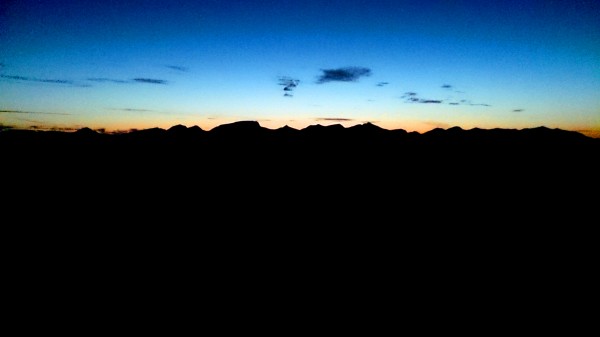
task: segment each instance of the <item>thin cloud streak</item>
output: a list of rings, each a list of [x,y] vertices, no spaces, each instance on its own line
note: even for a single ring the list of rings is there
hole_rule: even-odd
[[[354,121],[354,119],[344,118],[316,118],[313,120],[318,121],[330,121],[343,122],[347,122]]]
[[[446,129],[450,127],[451,125],[447,123],[443,122],[435,121],[431,121],[431,120],[429,121],[424,121],[423,124],[428,125],[435,128],[442,128]]]
[[[131,82],[124,80],[115,79],[107,78],[87,78],[88,81],[104,83],[103,82],[115,83],[122,84],[131,83]]]
[[[155,84],[162,85],[167,84],[167,81],[165,80],[160,79],[144,78],[134,78],[133,81],[140,83]]]
[[[67,113],[63,113],[43,112],[25,111],[21,110],[0,110],[0,113],[4,113],[21,114],[35,114],[54,115],[70,115],[72,114]]]
[[[401,98],[405,99],[405,103],[411,103],[432,104],[440,104],[444,101],[443,100],[433,99],[427,99],[419,98],[417,93],[415,92],[406,92]]]
[[[189,68],[181,66],[171,65],[166,65],[167,68],[178,71],[183,72],[188,72],[189,70]]]
[[[153,84],[164,85],[168,83],[168,81],[162,79],[144,78],[135,78],[131,80],[125,80],[109,78],[88,78],[87,80],[89,81],[101,83],[106,83],[125,84],[142,83]]]
[[[6,75],[2,74],[0,77],[3,78],[11,80],[23,81],[32,82],[46,83],[61,84],[74,84],[74,82],[70,80],[58,79],[45,79],[41,78],[31,77],[16,75]]]

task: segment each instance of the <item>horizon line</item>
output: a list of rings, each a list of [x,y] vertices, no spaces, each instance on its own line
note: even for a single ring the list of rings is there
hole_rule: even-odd
[[[402,128],[392,129],[383,128],[370,121],[360,123],[360,122],[347,127],[339,123],[335,123],[323,125],[322,123],[311,124],[303,128],[294,128],[286,124],[278,128],[269,128],[261,125],[259,120],[249,120],[241,120],[217,125],[210,129],[204,129],[197,125],[188,126],[181,124],[175,124],[168,128],[155,127],[141,128],[132,128],[125,130],[120,130],[106,131],[106,128],[91,128],[86,126],[68,127],[43,127],[39,126],[21,127],[0,124],[0,132],[5,132],[11,130],[29,131],[38,132],[55,132],[72,133],[83,130],[89,130],[99,134],[105,134],[109,135],[116,134],[124,134],[148,130],[160,130],[167,131],[175,127],[196,128],[206,132],[209,132],[222,126],[245,123],[256,123],[260,128],[272,131],[287,128],[298,131],[302,131],[311,127],[339,127],[346,129],[363,125],[372,125],[380,129],[387,131],[403,131],[414,134],[425,134],[437,130],[444,130],[459,129],[464,131],[477,130],[511,130],[518,131],[522,130],[541,129],[558,130],[578,133],[590,138],[600,139],[600,131],[596,132],[588,132],[591,134],[599,134],[596,137],[588,135],[580,130],[571,130],[559,128],[553,128],[543,125],[521,128],[504,128],[500,127],[488,128],[475,127],[466,129],[458,125],[445,128],[440,126],[436,127],[424,132],[414,131],[408,131]]]

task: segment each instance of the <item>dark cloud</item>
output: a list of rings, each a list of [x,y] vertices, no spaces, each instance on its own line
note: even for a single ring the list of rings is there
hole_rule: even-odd
[[[525,110],[523,109],[514,109],[513,112],[522,112]]]
[[[294,96],[290,93],[298,86],[300,82],[300,80],[291,77],[285,76],[283,76],[278,78],[278,84],[284,87],[283,89],[285,93],[284,92],[284,97],[292,97]]]
[[[400,98],[404,99],[404,103],[410,103],[433,104],[441,104],[452,99],[451,97],[444,99],[428,99],[420,98],[416,92],[405,92]],[[473,103],[469,100],[465,99],[461,99],[460,101],[453,100],[453,102],[449,102],[446,104],[456,106],[460,105],[477,106],[481,106],[490,107],[491,105],[483,103]],[[454,88],[451,84],[444,84],[441,88],[450,89]]]
[[[172,65],[166,65],[167,68],[174,70],[183,72],[187,72],[189,69],[187,67]]]
[[[24,114],[36,114],[55,115],[71,115],[67,113],[63,113],[43,112],[35,112],[31,111],[15,110],[0,110],[0,113],[5,113]]]
[[[60,84],[74,84],[74,82],[70,80],[56,79],[44,79],[40,78],[23,76],[15,75],[5,75],[1,74],[0,77],[12,80],[24,81],[33,82],[47,83]]]
[[[328,82],[332,82],[336,81],[341,82],[356,82],[360,78],[365,76],[369,76],[372,74],[371,69],[363,67],[344,67],[346,68],[328,69],[322,69],[323,74],[320,75],[316,83],[322,84]]]
[[[167,81],[165,80],[160,79],[142,78],[134,78],[133,81],[140,83],[157,84],[162,85],[167,84]]]
[[[45,125],[42,123],[38,123],[40,124],[36,124],[28,126],[29,129],[34,130],[46,131],[67,132],[71,132],[76,131],[80,128],[74,127],[65,127],[53,126]]]
[[[344,118],[315,118],[316,121],[328,121],[345,122],[354,121],[354,119]]]
[[[377,87],[381,87],[385,86],[389,84],[389,82],[380,82],[376,84]]]
[[[432,104],[439,104],[443,102],[443,100],[431,99],[427,99],[419,98],[417,93],[413,92],[407,92],[400,98],[403,98],[405,103],[411,103]]]
[[[129,81],[116,79],[106,78],[89,78],[86,80],[96,82],[105,82],[116,83],[121,84],[130,83]]]

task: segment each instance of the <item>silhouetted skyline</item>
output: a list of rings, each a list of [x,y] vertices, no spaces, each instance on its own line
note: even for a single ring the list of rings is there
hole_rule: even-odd
[[[189,0],[157,1],[25,0],[4,2],[0,7],[0,127],[8,128],[76,130],[85,127],[110,131],[197,125],[204,130],[235,121],[253,120],[272,130],[288,125],[299,130],[313,124],[339,124],[348,127],[368,122],[386,129],[401,129],[423,133],[436,128],[496,128],[519,129],[543,126],[579,132],[600,138],[600,3],[596,1],[451,1],[364,1],[360,0],[302,1],[253,1]]]

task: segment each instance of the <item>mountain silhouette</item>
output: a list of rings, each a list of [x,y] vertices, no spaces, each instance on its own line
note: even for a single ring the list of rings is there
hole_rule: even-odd
[[[436,128],[424,133],[408,132],[402,129],[387,130],[370,123],[358,124],[347,128],[339,124],[325,126],[319,124],[311,125],[299,130],[287,126],[277,129],[268,129],[263,127],[256,121],[241,121],[220,125],[206,131],[197,126],[189,127],[182,125],[176,125],[168,129],[154,128],[135,130],[125,133],[99,133],[86,127],[80,129],[75,132],[67,132],[7,129],[0,132],[0,145],[6,149],[32,146],[49,147],[58,142],[67,147],[77,147],[82,140],[104,144],[134,144],[142,146],[147,142],[156,146],[171,144],[187,147],[188,143],[206,142],[206,146],[218,147],[221,143],[234,144],[238,141],[240,146],[249,143],[264,146],[266,150],[282,140],[293,141],[299,145],[316,146],[320,145],[325,146],[330,143],[358,145],[375,141],[381,146],[400,151],[412,146],[438,147],[442,148],[462,146],[461,150],[488,147],[512,147],[516,150],[533,146],[555,150],[562,148],[597,150],[600,139],[588,137],[578,132],[544,127],[517,129],[486,129],[476,128],[465,130],[457,126],[446,129]]]
[[[537,235],[547,229],[536,227],[561,219],[566,227],[571,222],[583,223],[597,208],[595,196],[600,189],[596,161],[600,156],[600,140],[575,132],[544,127],[521,129],[439,128],[423,133],[384,129],[370,123],[350,127],[314,125],[298,130],[287,126],[276,129],[264,128],[254,120],[221,125],[210,130],[176,125],[168,129],[153,128],[122,133],[102,133],[86,128],[71,132],[8,129],[0,132],[0,148],[3,196],[12,202],[32,206],[35,213],[42,202],[53,206],[43,212],[49,216],[67,216],[69,210],[76,210],[88,217],[109,214],[103,219],[107,224],[129,213],[128,224],[136,223],[140,213],[155,222],[153,214],[162,215],[164,226],[176,223],[204,230],[214,229],[221,222],[245,224],[244,219],[277,222],[277,226],[287,226],[291,220],[313,227],[313,235],[328,234],[332,240],[350,229],[357,233],[374,224],[387,226],[387,239],[402,238],[404,234],[433,222],[446,233],[455,230],[455,236],[466,231],[459,226],[469,224],[472,233],[479,233],[484,226],[492,236],[489,221],[511,227],[523,223],[527,226],[512,230],[511,235]],[[141,226],[135,233],[144,233]]]
[[[557,177],[584,177],[593,165],[589,163],[600,155],[600,139],[591,138],[577,132],[541,127],[522,129],[463,129],[459,127],[437,128],[422,134],[401,129],[387,130],[368,122],[347,128],[339,124],[325,126],[317,124],[299,130],[287,126],[277,129],[264,128],[256,121],[240,121],[221,125],[207,131],[195,126],[176,125],[168,129],[153,128],[122,133],[101,133],[85,128],[72,132],[43,131],[10,129],[0,132],[0,141],[4,162],[28,170],[50,163],[60,168],[70,164],[95,169],[98,165],[112,172],[120,167],[143,172],[150,170],[174,173],[175,168],[194,170],[199,174],[233,177],[250,175],[264,179],[291,177],[298,179],[315,178],[355,179],[360,176],[380,179],[404,176],[433,177],[437,179],[466,179],[472,182],[478,174],[485,179],[503,179],[509,175],[517,179],[547,172]],[[162,174],[156,178],[166,179]]]

